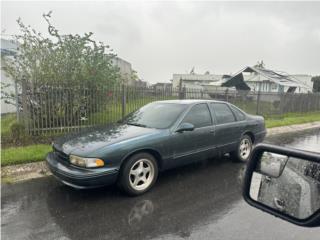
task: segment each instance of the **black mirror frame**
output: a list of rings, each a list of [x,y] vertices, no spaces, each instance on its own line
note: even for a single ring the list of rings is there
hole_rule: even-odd
[[[181,133],[185,131],[193,131],[194,129],[194,125],[190,123],[187,123],[193,126],[193,128],[191,129],[179,129],[179,127],[183,124],[185,124],[183,123],[181,124],[177,127],[177,128],[175,132]]]
[[[248,161],[243,183],[243,197],[248,204],[263,211],[273,215],[287,221],[300,226],[309,227],[315,227],[320,226],[320,209],[306,219],[298,219],[284,213],[281,213],[272,208],[262,204],[254,200],[250,196],[250,188],[252,176],[255,170],[260,159],[261,154],[266,151],[274,153],[286,155],[289,157],[294,157],[314,162],[320,163],[320,154],[312,152],[304,151],[291,148],[283,147],[276,146],[268,144],[259,144],[255,146],[253,151],[249,161]]]

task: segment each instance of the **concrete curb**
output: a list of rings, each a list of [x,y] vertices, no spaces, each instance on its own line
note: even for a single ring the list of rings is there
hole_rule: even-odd
[[[12,183],[26,180],[38,178],[52,175],[47,166],[45,161],[40,161],[42,162],[37,162],[22,164],[6,166],[1,168],[1,179],[3,183]]]
[[[315,122],[309,123],[284,126],[267,129],[267,136],[273,136],[279,134],[290,133],[294,132],[303,131],[307,130],[320,128],[320,121]]]
[[[24,164],[14,165],[2,167],[1,172],[1,176],[2,182],[7,183],[13,183],[21,181],[43,177],[52,175],[47,166],[43,160],[42,162],[37,162]],[[294,125],[278,127],[267,129],[267,136],[276,136],[274,135],[289,133],[314,129],[320,129],[320,121],[316,122],[302,124]]]

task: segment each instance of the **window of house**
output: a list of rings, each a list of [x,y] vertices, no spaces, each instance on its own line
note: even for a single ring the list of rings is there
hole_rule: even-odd
[[[271,86],[272,90],[276,90],[277,88],[277,84],[274,83],[273,82]]]

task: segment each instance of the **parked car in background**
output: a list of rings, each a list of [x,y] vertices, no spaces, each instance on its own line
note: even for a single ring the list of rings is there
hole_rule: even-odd
[[[159,101],[150,103],[130,114],[120,123],[114,125],[62,137],[53,143],[53,151],[47,155],[47,162],[52,173],[65,184],[77,188],[90,188],[108,185],[116,182],[126,192],[131,195],[139,195],[149,190],[155,183],[159,172],[168,169],[223,154],[230,153],[233,158],[244,162],[249,159],[253,144],[260,142],[265,138],[266,131],[263,117],[249,115],[233,105],[226,102],[207,100],[171,100],[167,101]]]

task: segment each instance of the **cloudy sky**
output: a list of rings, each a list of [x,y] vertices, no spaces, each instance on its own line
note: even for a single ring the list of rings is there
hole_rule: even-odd
[[[1,2],[1,29],[3,36],[19,33],[15,20],[20,16],[25,23],[44,33],[47,29],[42,17],[42,13],[53,10],[52,18],[55,25],[63,33],[76,33],[93,32],[96,40],[102,41],[110,45],[119,56],[130,62],[140,77],[149,82],[166,82],[170,80],[173,73],[188,73],[194,66],[197,73],[203,73],[208,70],[212,73],[220,74],[237,72],[247,65],[253,65],[259,60],[263,59],[267,67],[292,73],[320,74],[320,2],[191,2],[147,2],[143,1],[117,2],[58,2]]]

